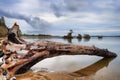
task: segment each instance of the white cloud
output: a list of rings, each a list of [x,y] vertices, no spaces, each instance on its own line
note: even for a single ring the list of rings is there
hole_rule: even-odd
[[[111,10],[115,8],[115,3],[114,5],[115,1],[116,0],[103,0],[105,1],[96,0],[93,5],[97,7],[98,8],[106,10]]]
[[[18,19],[19,21],[19,19],[22,20],[26,21],[27,23],[36,29],[37,28],[38,29],[43,28],[43,29],[51,25],[50,23],[38,17],[34,17],[27,15],[17,13],[13,12],[6,11],[2,10],[0,10],[0,15],[3,16],[4,14],[5,17]],[[15,21],[14,20],[14,22],[15,22]],[[22,22],[21,21],[21,23],[22,23]]]
[[[82,13],[78,13],[70,14],[66,16],[61,20],[63,21],[59,20],[56,22],[59,23],[59,21],[62,25],[64,23],[65,24],[69,24],[69,22],[72,26],[72,24],[76,25],[75,24],[77,25],[82,24],[89,24],[87,25],[91,24],[95,25],[93,24],[100,24],[101,25],[102,24],[112,26],[119,26],[120,25],[119,20],[120,22],[120,17],[115,13],[111,13],[105,12],[101,13],[87,12],[80,12]]]
[[[38,12],[39,8],[39,0],[21,0],[19,3],[13,4],[13,9],[14,11],[18,11],[20,13],[25,14],[29,15],[27,14],[32,15],[34,13]]]
[[[96,30],[97,29],[93,30],[84,30],[87,32],[93,33],[92,32],[96,33],[107,32],[105,33],[110,32],[112,32],[110,33],[115,32],[120,32],[120,30],[114,29],[106,29],[102,30],[104,29]]]
[[[8,27],[11,28],[15,22],[19,25],[21,30],[23,33],[27,33],[27,29],[28,30],[34,29],[27,23],[26,22],[26,21],[20,19],[10,18],[5,17],[5,21]]]
[[[57,17],[53,14],[47,13],[43,13],[45,14],[42,14],[38,17],[42,17],[40,18],[43,19],[51,23],[58,22],[65,19],[67,17],[61,16],[63,17]]]

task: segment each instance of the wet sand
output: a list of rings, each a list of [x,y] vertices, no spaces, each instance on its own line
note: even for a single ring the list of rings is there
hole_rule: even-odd
[[[29,71],[25,73],[20,75],[17,75],[17,80],[74,80],[75,78],[67,73],[57,73],[53,72],[41,71],[36,72],[30,71]]]
[[[23,74],[19,75],[18,74],[16,78],[18,79],[16,80],[93,80],[92,77],[93,76],[82,76],[82,73],[81,75],[79,74],[80,75],[73,73],[64,73],[52,72],[48,72],[44,71],[46,72],[41,71],[35,72],[29,71]]]

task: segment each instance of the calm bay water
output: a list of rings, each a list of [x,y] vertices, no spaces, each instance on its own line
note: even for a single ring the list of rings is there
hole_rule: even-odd
[[[67,55],[55,57],[46,59],[38,63],[31,68],[33,71],[34,72],[41,71],[39,70],[46,69],[48,71],[50,71],[52,73],[56,72],[62,74],[54,74],[54,76],[52,75],[51,79],[53,80],[120,80],[120,47],[120,37],[104,37],[101,39],[96,38],[94,37],[89,40],[83,40],[85,39],[80,40],[76,39],[69,40],[60,38],[41,38],[35,37],[27,38],[29,37],[24,37],[26,41],[31,41],[40,40],[38,39],[53,41],[65,43],[77,44],[82,45],[86,45],[90,46],[95,45],[97,47],[102,48],[106,48],[111,51],[117,53],[118,56],[117,57],[113,59],[114,58],[105,59],[101,57],[94,56],[78,55],[73,56]],[[62,73],[67,73],[68,78],[65,77],[65,74]],[[19,79],[20,78],[23,76],[19,75]],[[55,75],[55,79],[52,79],[54,77]],[[48,74],[49,78],[51,77]],[[72,75],[72,79],[71,77]]]

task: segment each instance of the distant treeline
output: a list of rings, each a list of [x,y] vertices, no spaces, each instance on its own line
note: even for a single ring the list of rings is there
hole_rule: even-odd
[[[22,36],[53,36],[51,35],[45,34],[41,34],[35,35],[37,34],[22,34]]]

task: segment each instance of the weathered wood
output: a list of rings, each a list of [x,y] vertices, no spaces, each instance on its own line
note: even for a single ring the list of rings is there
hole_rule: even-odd
[[[17,23],[15,23],[12,28],[8,30],[8,40],[14,43],[19,44],[25,43],[25,41],[24,40],[20,38],[20,32],[21,32],[19,28],[19,24],[18,26]]]
[[[7,75],[9,75],[8,79],[16,73],[21,73],[27,71],[32,66],[38,62],[46,58],[51,57],[62,55],[94,55],[104,57],[116,57],[117,55],[115,53],[111,52],[106,49],[101,49],[94,46],[86,46],[70,44],[65,44],[57,42],[47,41],[43,40],[39,40],[34,42],[27,42],[21,39],[20,40],[20,36],[18,36],[19,26],[15,23],[13,27],[9,32],[8,36],[8,40],[6,40],[2,41],[2,50],[4,54],[3,59],[3,64],[2,64],[0,69],[1,71],[5,71]]]

